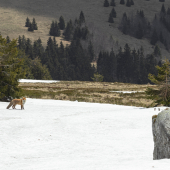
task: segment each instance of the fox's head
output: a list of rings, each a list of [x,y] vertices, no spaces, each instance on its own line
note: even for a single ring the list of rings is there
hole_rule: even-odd
[[[23,96],[22,100],[26,100],[25,96],[24,98]]]

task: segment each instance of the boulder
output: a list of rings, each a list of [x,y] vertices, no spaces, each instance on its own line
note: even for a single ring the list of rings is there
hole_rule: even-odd
[[[170,158],[170,111],[169,109],[165,109],[167,110],[164,110],[157,115],[152,116],[152,130],[153,134],[154,146],[153,158],[154,160],[166,158]]]

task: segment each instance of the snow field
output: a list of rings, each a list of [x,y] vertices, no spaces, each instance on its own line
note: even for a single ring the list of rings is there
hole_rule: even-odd
[[[154,146],[152,134],[152,115],[158,114],[158,110],[156,111],[152,108],[147,109],[143,108],[105,104],[72,102],[68,101],[33,99],[28,98],[25,105],[25,110],[20,110],[20,106],[16,106],[14,111],[11,107],[8,111],[6,108],[8,104],[7,102],[0,102],[0,169],[5,170],[79,170],[152,170],[150,169],[164,170],[169,169],[170,163],[168,159],[153,161],[153,150]]]

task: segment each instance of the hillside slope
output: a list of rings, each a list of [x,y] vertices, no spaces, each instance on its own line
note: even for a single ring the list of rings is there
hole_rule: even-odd
[[[153,53],[153,47],[147,39],[138,40],[138,39],[123,34],[118,30],[118,26],[122,17],[123,13],[126,12],[128,16],[135,15],[137,10],[143,10],[147,18],[151,21],[156,13],[160,12],[161,7],[163,3],[159,2],[158,0],[154,1],[138,0],[134,0],[135,5],[130,7],[126,7],[125,5],[119,5],[120,0],[116,0],[116,5],[115,9],[117,13],[117,18],[115,19],[115,23],[111,24],[107,22],[112,7],[103,7],[104,0],[71,0],[73,1],[67,0],[62,1],[56,0],[24,0],[20,1],[16,0],[0,0],[0,9],[1,13],[0,20],[0,31],[3,36],[7,36],[8,35],[12,38],[16,38],[20,35],[24,35],[34,40],[41,38],[44,45],[45,45],[49,35],[48,36],[50,25],[52,20],[58,20],[61,15],[63,16],[66,22],[79,16],[81,10],[83,11],[85,16],[86,22],[91,32],[93,33],[95,42],[98,42],[95,47],[96,54],[102,49],[110,50],[113,47],[115,50],[119,48],[119,46],[124,46],[126,42],[130,45],[131,49],[135,48],[137,49],[143,46],[145,50],[145,53]],[[33,16],[36,19],[39,29],[33,33],[27,31],[27,27],[24,27],[27,15],[32,21]],[[163,45],[160,44],[161,49],[163,57],[168,57],[169,53],[165,50]],[[170,1],[166,1],[165,3],[166,10],[170,5]],[[56,39],[59,42],[64,39],[60,37]],[[64,44],[68,44],[69,42],[64,41]],[[112,36],[112,41],[110,40]]]

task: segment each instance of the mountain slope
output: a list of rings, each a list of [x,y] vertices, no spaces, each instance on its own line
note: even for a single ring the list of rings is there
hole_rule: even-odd
[[[48,36],[50,25],[52,20],[58,20],[61,15],[63,16],[66,22],[72,18],[73,22],[76,17],[78,18],[81,10],[83,11],[85,16],[86,22],[91,32],[93,33],[94,37],[93,41],[98,43],[94,45],[96,54],[102,49],[109,50],[113,47],[116,51],[120,46],[124,46],[126,42],[130,45],[131,49],[135,48],[137,49],[143,46],[145,50],[145,53],[153,53],[153,46],[149,44],[149,40],[145,39],[139,40],[135,38],[131,37],[127,35],[123,35],[118,29],[119,24],[121,20],[123,13],[126,12],[128,16],[135,15],[137,10],[143,10],[146,17],[151,21],[156,13],[160,12],[161,7],[163,3],[159,2],[158,0],[154,1],[138,0],[134,0],[135,5],[130,7],[126,7],[126,5],[120,5],[118,0],[114,0],[116,1],[116,5],[115,9],[117,13],[117,18],[115,19],[115,23],[111,24],[107,22],[112,7],[103,7],[104,0],[71,0],[73,1],[67,0],[62,1],[56,0],[24,0],[20,1],[16,0],[0,0],[0,9],[1,13],[0,22],[3,24],[0,24],[0,30],[2,35],[5,36],[9,35],[12,38],[16,38],[20,35],[24,35],[34,40],[38,39],[40,37],[45,45],[49,35]],[[39,29],[33,33],[27,31],[27,27],[24,27],[27,15],[31,21],[34,16],[35,18]],[[165,50],[163,45],[159,44],[162,52],[162,56],[168,57],[169,53]],[[170,5],[170,1],[164,2],[166,10]],[[56,39],[59,42],[64,39],[61,37]],[[63,42],[66,44],[70,42]]]

